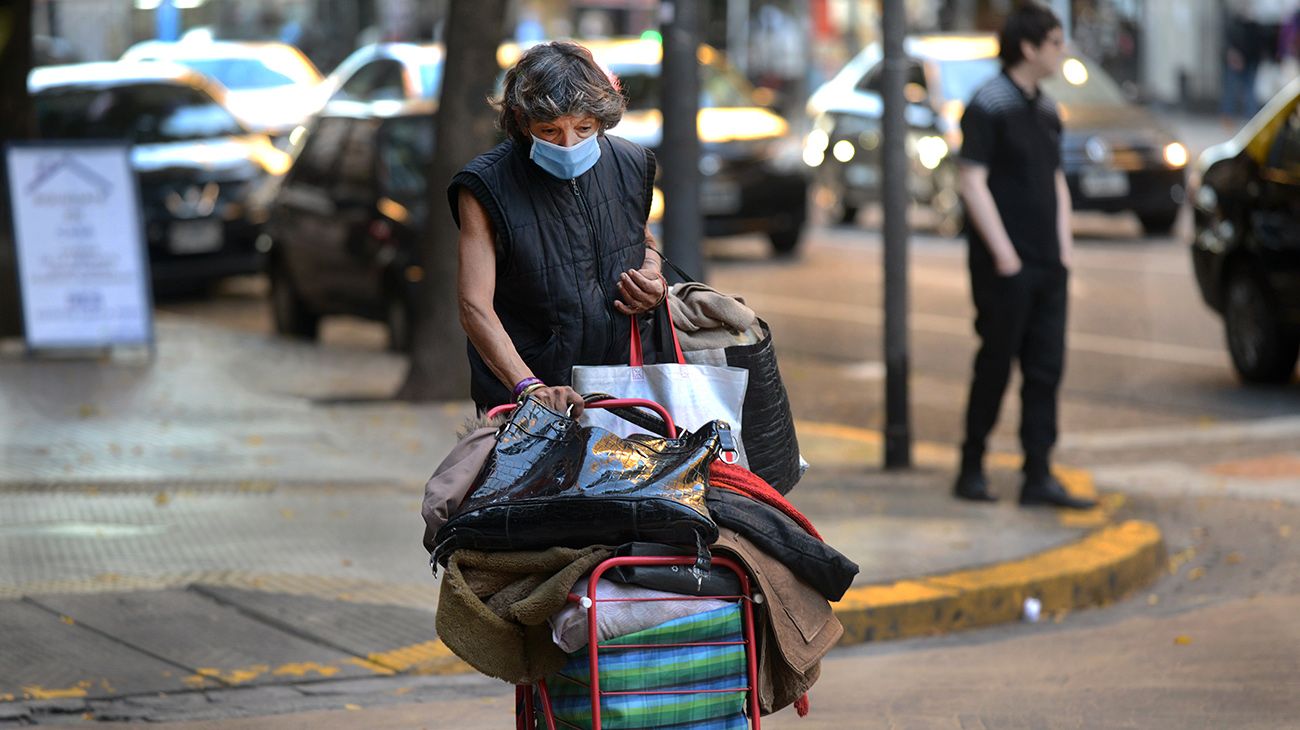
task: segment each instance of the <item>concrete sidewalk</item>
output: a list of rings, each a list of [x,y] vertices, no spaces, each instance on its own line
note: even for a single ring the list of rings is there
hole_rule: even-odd
[[[216,328],[166,315],[159,320],[157,357],[144,363],[27,360],[11,352],[0,357],[0,663],[0,725],[90,719],[155,721],[256,716],[407,702],[451,692],[499,696],[501,684],[473,676],[433,635],[438,583],[429,574],[418,510],[423,481],[452,445],[470,405],[408,405],[384,400],[401,378],[405,361],[387,353],[311,345]],[[880,463],[878,434],[833,424],[799,423],[800,443],[813,468],[791,497],[831,543],[863,567],[854,588],[837,606],[849,643],[925,634],[1018,619],[1024,597],[1041,598],[1046,616],[1112,601],[1152,580],[1165,566],[1160,534],[1150,524],[1118,521],[1123,497],[1104,494],[1102,508],[1080,514],[959,503],[947,495],[955,458],[950,448],[919,444],[916,469],[896,475],[866,466]],[[997,457],[994,461],[994,489],[1013,497],[1017,484],[1013,458]],[[1093,492],[1087,472],[1062,472],[1072,490]]]

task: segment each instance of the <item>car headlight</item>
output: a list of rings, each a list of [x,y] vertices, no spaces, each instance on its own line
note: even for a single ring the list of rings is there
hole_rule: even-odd
[[[824,162],[826,150],[829,145],[829,134],[821,128],[814,128],[806,137],[803,145],[802,160],[807,166],[815,168],[820,166]]]
[[[832,149],[832,154],[840,163],[847,163],[852,160],[856,152],[854,143],[845,139],[843,139],[836,142]]]
[[[915,144],[915,149],[918,160],[926,169],[931,170],[937,169],[949,152],[948,144],[942,137],[931,135],[918,138]]]
[[[1175,168],[1180,168],[1185,166],[1189,160],[1189,154],[1187,148],[1179,142],[1172,142],[1165,145],[1163,149],[1163,158],[1168,165]]]

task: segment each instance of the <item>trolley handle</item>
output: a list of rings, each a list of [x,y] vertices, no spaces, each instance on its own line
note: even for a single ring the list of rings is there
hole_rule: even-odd
[[[585,403],[586,408],[614,409],[633,408],[644,408],[655,412],[663,421],[668,438],[676,438],[678,434],[676,426],[672,418],[663,406],[653,401],[642,399],[609,398]],[[487,414],[488,419],[511,412],[517,408],[517,404],[511,403],[497,406],[489,410]]]

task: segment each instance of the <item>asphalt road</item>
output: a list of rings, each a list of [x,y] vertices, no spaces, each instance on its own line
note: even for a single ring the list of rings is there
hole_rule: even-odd
[[[1094,470],[1103,489],[1119,487],[1131,495],[1124,513],[1159,523],[1171,557],[1171,573],[1148,592],[1111,608],[938,638],[839,649],[827,659],[809,719],[783,713],[764,722],[767,728],[1265,728],[1300,727],[1300,694],[1295,691],[1300,658],[1300,510],[1300,460],[1293,454],[1300,439],[1300,385],[1248,389],[1237,382],[1228,363],[1220,321],[1200,301],[1181,238],[1141,239],[1134,220],[1082,215],[1071,292],[1069,364],[1062,392],[1062,461]],[[879,235],[865,227],[813,229],[802,256],[793,261],[772,261],[756,237],[711,242],[713,285],[741,295],[771,324],[798,418],[877,428],[884,422]],[[911,385],[913,434],[919,441],[957,442],[975,341],[963,242],[918,232],[911,247]],[[340,711],[187,725],[192,728],[421,727],[495,728],[509,720],[509,689],[477,678],[407,678],[376,688],[350,688],[366,713]],[[269,331],[264,285],[257,278],[229,281],[209,299],[164,303],[160,308],[240,329]],[[382,350],[385,336],[377,324],[341,318],[327,323],[322,336],[329,343]],[[1013,382],[993,446],[1015,452],[1016,387]],[[1228,475],[1262,469],[1277,478],[1260,488],[1255,482],[1201,479],[1212,468]]]
[[[1068,451],[1093,433],[1198,426],[1300,414],[1300,386],[1244,388],[1231,371],[1220,320],[1202,303],[1193,278],[1182,226],[1174,237],[1143,239],[1134,218],[1091,214],[1079,216],[1076,262],[1071,279],[1067,370],[1062,392],[1062,446]],[[747,237],[709,241],[712,257],[709,279],[719,290],[742,295],[772,327],[797,418],[879,428],[883,425],[883,288],[879,232],[859,226],[811,228],[801,256],[793,261],[771,259],[761,238]],[[913,435],[917,440],[957,443],[976,340],[965,260],[965,241],[935,236],[919,228],[912,239],[910,287],[910,356]],[[247,331],[270,332],[264,281],[256,277],[228,280],[207,298],[164,302],[159,308]],[[386,338],[381,325],[350,318],[327,318],[322,331],[322,341],[381,351]],[[1018,417],[1017,384],[1013,379],[993,447],[1015,451]]]

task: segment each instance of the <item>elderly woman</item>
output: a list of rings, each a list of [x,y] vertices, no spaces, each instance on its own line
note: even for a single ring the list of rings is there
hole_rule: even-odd
[[[647,222],[656,167],[651,151],[604,132],[619,122],[627,104],[616,86],[581,45],[555,41],[530,48],[506,74],[503,96],[495,102],[507,140],[472,161],[452,179],[448,198],[460,229],[458,290],[461,322],[470,340],[471,396],[481,410],[531,395],[561,413],[571,404],[575,415],[582,410],[582,399],[569,385],[572,366],[628,363],[631,316],[653,310],[665,297],[666,287]]]

